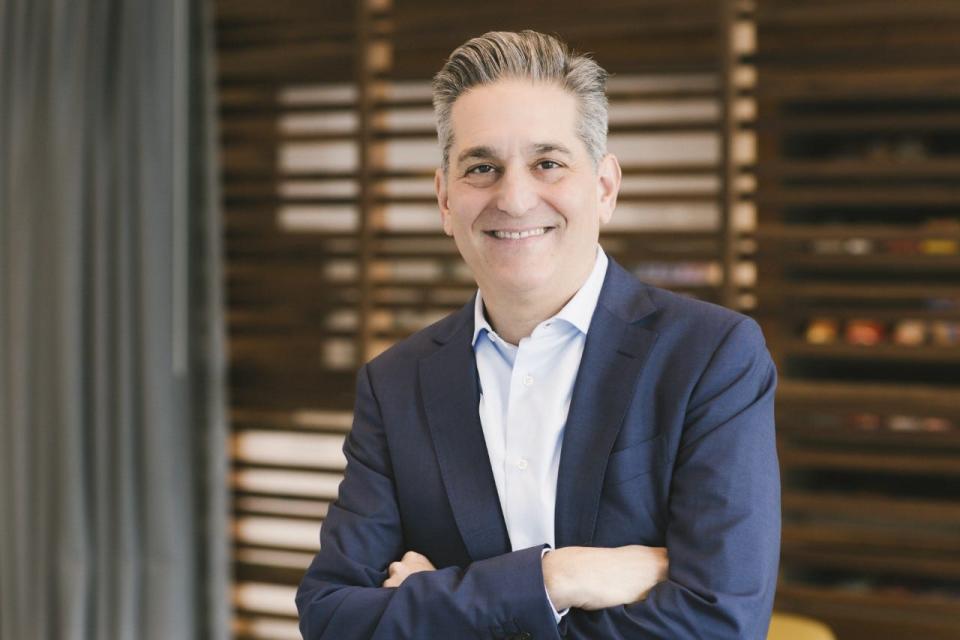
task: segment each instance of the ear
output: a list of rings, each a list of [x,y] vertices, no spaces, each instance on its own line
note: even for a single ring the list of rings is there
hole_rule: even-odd
[[[622,178],[622,171],[616,156],[607,153],[599,162],[597,172],[598,206],[601,224],[609,223],[616,205]]]
[[[438,168],[435,173],[435,191],[441,216],[442,226],[445,234],[449,236],[453,236],[453,230],[451,216],[448,201],[448,197],[446,181],[446,177],[442,168]]]

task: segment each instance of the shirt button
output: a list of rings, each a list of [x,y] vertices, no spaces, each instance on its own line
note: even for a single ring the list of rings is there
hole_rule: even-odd
[[[527,459],[523,458],[522,458],[518,461],[517,465],[520,470],[524,470],[528,467],[528,463]]]
[[[523,384],[526,386],[531,386],[534,382],[534,377],[528,374],[524,376],[523,380]]]

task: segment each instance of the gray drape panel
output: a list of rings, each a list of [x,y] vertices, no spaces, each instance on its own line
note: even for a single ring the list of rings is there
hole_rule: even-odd
[[[226,638],[227,634],[227,522],[223,346],[218,199],[214,183],[207,7],[185,0],[0,0],[0,638],[5,640]]]

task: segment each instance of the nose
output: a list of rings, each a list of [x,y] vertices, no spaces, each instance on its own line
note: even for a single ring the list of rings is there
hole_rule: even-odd
[[[509,168],[505,171],[499,182],[499,191],[497,195],[497,208],[510,216],[521,216],[532,210],[536,205],[539,199],[536,182],[522,169]]]

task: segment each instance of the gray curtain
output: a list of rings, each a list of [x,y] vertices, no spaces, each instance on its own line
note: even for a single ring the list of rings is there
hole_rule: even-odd
[[[223,344],[218,199],[214,182],[208,6],[188,0],[0,0],[0,638],[6,640],[226,638],[229,619]]]

